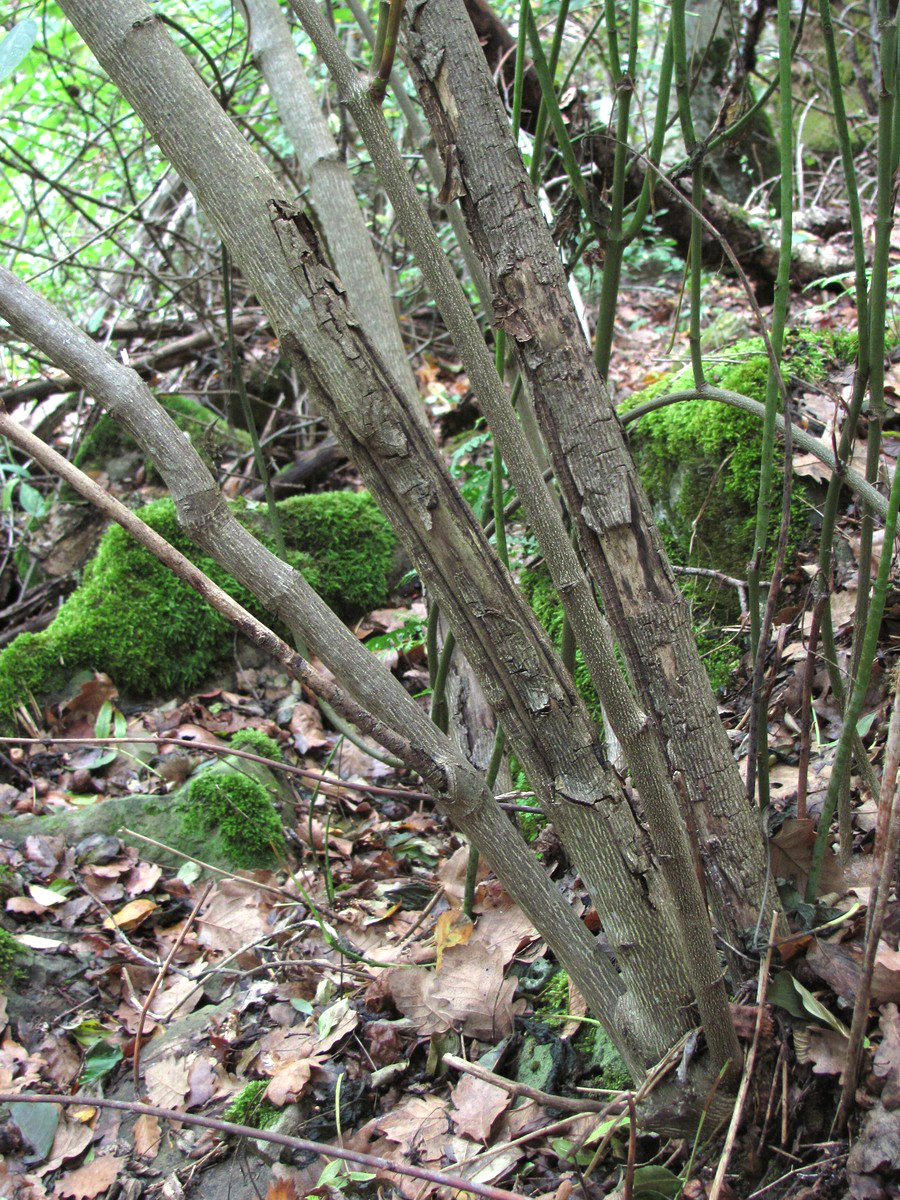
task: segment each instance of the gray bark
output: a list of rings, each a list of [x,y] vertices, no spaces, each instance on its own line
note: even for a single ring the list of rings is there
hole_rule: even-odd
[[[677,587],[608,393],[598,376],[567,294],[562,264],[526,174],[461,0],[424,0],[412,9],[408,51],[417,67],[417,85],[438,143],[454,147],[464,194],[461,201],[472,238],[493,283],[495,320],[514,344],[586,562],[603,595],[605,611],[622,648],[642,705],[652,717],[655,735],[673,776],[680,771],[688,795],[681,811],[703,863],[716,918],[730,941],[756,928],[761,905],[770,911],[774,896],[767,894],[764,846],[755,816],[751,812],[692,637],[688,609]]]
[[[307,186],[305,198],[335,270],[345,285],[350,306],[400,386],[413,398],[418,391],[399,331],[393,300],[355,194],[351,178],[297,54],[283,10],[277,0],[241,0],[248,16],[251,52],[276,105],[283,128],[294,147],[302,180]]]
[[[5,436],[64,479],[129,530],[238,626],[239,630],[277,658],[296,677],[420,774],[448,814],[490,861],[507,888],[540,931],[600,1017],[637,1077],[652,1059],[624,1033],[629,1008],[623,984],[579,919],[541,868],[484,785],[483,779],[431,722],[390,673],[332,613],[300,575],[268,551],[234,519],[201,459],[132,369],[121,366],[50,305],[0,265],[0,314],[22,338],[41,350],[114,413],[163,473],[179,508],[179,514],[194,540],[274,610],[291,630],[301,630],[311,646],[364,708],[231,600],[156,535],[82,473],[8,417],[0,400],[0,436]]]

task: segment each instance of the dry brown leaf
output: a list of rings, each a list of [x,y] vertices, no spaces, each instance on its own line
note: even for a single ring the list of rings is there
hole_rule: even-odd
[[[424,1162],[439,1162],[443,1156],[443,1141],[450,1133],[450,1118],[448,1102],[435,1096],[422,1096],[408,1099],[377,1120],[377,1128],[388,1140],[399,1144],[405,1157]]]
[[[67,1159],[79,1157],[93,1140],[93,1131],[90,1126],[73,1118],[68,1114],[63,1114],[60,1118],[49,1157],[34,1174],[44,1175],[59,1168]]]
[[[299,702],[294,708],[291,715],[290,729],[294,739],[294,744],[299,753],[304,754],[308,751],[327,745],[328,741],[324,731],[321,715],[317,707],[306,702]]]
[[[125,887],[127,894],[133,897],[152,892],[156,886],[162,874],[162,868],[156,864],[139,862],[129,870],[125,883]]]
[[[297,828],[298,835],[305,844],[309,845],[311,832],[313,848],[319,851],[324,850],[326,839],[326,826],[315,818],[311,823],[304,819]],[[349,839],[341,837],[329,828],[327,839],[329,853],[338,855],[342,857],[348,857],[352,854],[353,844]],[[310,823],[312,827],[310,831]]]
[[[859,943],[817,942],[808,951],[807,960],[813,971],[847,1002],[853,1003],[859,988],[863,962],[863,949]],[[900,955],[882,941],[879,945],[871,985],[871,996],[874,1003],[900,1002]]]
[[[512,1034],[514,1015],[513,998],[518,982],[514,979],[504,980],[504,965],[497,954],[482,944],[471,944],[445,951],[442,968],[436,979],[432,1000],[459,1031],[480,1040],[493,1041]]]
[[[805,888],[816,838],[815,823],[810,819],[786,819],[776,836],[769,841],[773,876],[792,881],[801,893]],[[825,853],[820,880],[820,890],[825,893],[831,892],[844,893],[844,879],[842,870],[830,847]]]
[[[268,918],[272,908],[272,894],[254,889],[245,882],[226,880],[217,886],[197,923],[199,944],[208,948],[231,954],[251,942],[256,941],[269,931]],[[237,965],[245,968],[255,965],[257,960],[253,951],[236,958]]]
[[[61,1197],[71,1197],[75,1200],[89,1200],[107,1191],[118,1177],[122,1166],[126,1161],[125,1157],[118,1158],[110,1156],[96,1157],[91,1163],[68,1173],[57,1183],[54,1194]]]
[[[420,1037],[448,1031],[451,1027],[451,1020],[444,1003],[433,998],[438,976],[432,971],[421,967],[389,969],[382,977],[383,984],[392,997],[398,1010],[412,1020]]]
[[[490,889],[481,889],[482,905],[477,918],[476,927],[470,944],[483,946],[499,959],[504,966],[512,960],[520,949],[536,938],[537,934],[531,922],[506,891],[492,886]]]
[[[165,1020],[171,1017],[183,1017],[194,1010],[202,997],[203,988],[184,976],[176,976],[167,983],[166,987],[155,995],[150,1010],[151,1015],[158,1020]]]
[[[841,1075],[846,1067],[848,1039],[835,1030],[810,1026],[808,1032],[807,1060],[813,1063],[812,1072],[819,1075]]]
[[[158,1153],[161,1141],[161,1127],[156,1117],[144,1114],[138,1117],[133,1128],[134,1144],[134,1151],[140,1157],[152,1160]]]
[[[154,1062],[147,1067],[145,1074],[145,1081],[151,1102],[154,1106],[172,1109],[182,1109],[189,1090],[189,1074],[190,1068],[188,1059],[170,1056]]]
[[[216,1094],[223,1069],[220,1064],[215,1063],[203,1055],[198,1055],[191,1063],[188,1076],[189,1089],[187,1103],[188,1108],[202,1107]]]
[[[146,920],[158,907],[154,902],[145,898],[131,901],[110,917],[106,918],[103,923],[103,928],[111,930],[117,927],[126,931],[130,931],[136,928]]]
[[[278,1107],[297,1101],[308,1085],[314,1069],[323,1065],[326,1060],[321,1055],[296,1060],[278,1071],[271,1080],[266,1090],[265,1097]]]
[[[464,1075],[453,1091],[451,1097],[455,1109],[452,1120],[458,1134],[468,1137],[479,1143],[486,1143],[490,1137],[492,1128],[497,1120],[511,1104],[512,1096],[501,1088],[469,1075]]]

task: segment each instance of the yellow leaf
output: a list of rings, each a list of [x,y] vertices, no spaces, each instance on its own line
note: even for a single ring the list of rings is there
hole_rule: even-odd
[[[103,923],[103,927],[111,930],[117,927],[127,931],[134,929],[149,917],[158,907],[154,902],[144,898],[131,901],[111,917],[107,918]]]
[[[435,931],[436,953],[436,967],[440,970],[444,951],[453,946],[465,944],[471,936],[474,928],[472,921],[463,915],[461,911],[451,909],[441,914],[437,921]]]

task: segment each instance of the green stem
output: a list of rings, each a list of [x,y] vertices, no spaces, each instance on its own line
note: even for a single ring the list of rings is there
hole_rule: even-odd
[[[607,378],[614,334],[615,319],[624,250],[623,219],[631,100],[633,96],[639,21],[638,0],[631,0],[630,11],[628,61],[626,69],[622,69],[619,53],[616,0],[605,0],[605,8],[610,67],[617,100],[617,117],[609,223],[607,231],[603,272],[594,347],[594,360],[601,378]]]
[[[398,43],[400,23],[406,0],[390,0],[390,7],[384,27],[384,35],[380,58],[376,56],[373,63],[378,65],[377,73],[370,87],[371,94],[378,103],[382,102],[385,96],[395,57]],[[379,15],[379,35],[382,31],[381,9]]]
[[[765,693],[761,686],[768,631],[763,628],[760,584],[771,516],[774,466],[776,418],[780,397],[780,378],[775,366],[770,364],[767,380],[763,429],[759,488],[753,549],[748,574],[748,588],[751,623],[751,649],[757,693],[753,695],[751,750],[756,749],[755,761],[748,763],[747,792],[752,798],[755,788],[755,773],[759,775],[759,799],[761,807],[768,805],[768,747]],[[771,342],[776,359],[780,364],[788,306],[793,225],[793,108],[791,90],[791,53],[790,0],[778,0],[777,20],[779,48],[779,125],[781,238],[772,315]]]

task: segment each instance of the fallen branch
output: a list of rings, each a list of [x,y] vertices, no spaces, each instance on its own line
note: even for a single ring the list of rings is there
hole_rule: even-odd
[[[230,1136],[267,1141],[296,1151],[349,1161],[375,1170],[402,1175],[446,1186],[493,1200],[528,1200],[521,1194],[423,1168],[393,1162],[385,1158],[222,1120],[145,1104],[100,1098],[82,1094],[72,1095],[0,1092],[0,1104],[25,1103],[106,1108],[199,1126]]]
[[[485,1068],[452,1054],[443,1054],[442,1063],[506,1091],[512,1096],[530,1098],[542,1105],[565,1111],[580,1113],[591,1112],[608,1112],[610,1104],[586,1099],[566,1097],[551,1094],[525,1084],[505,1078]]]

